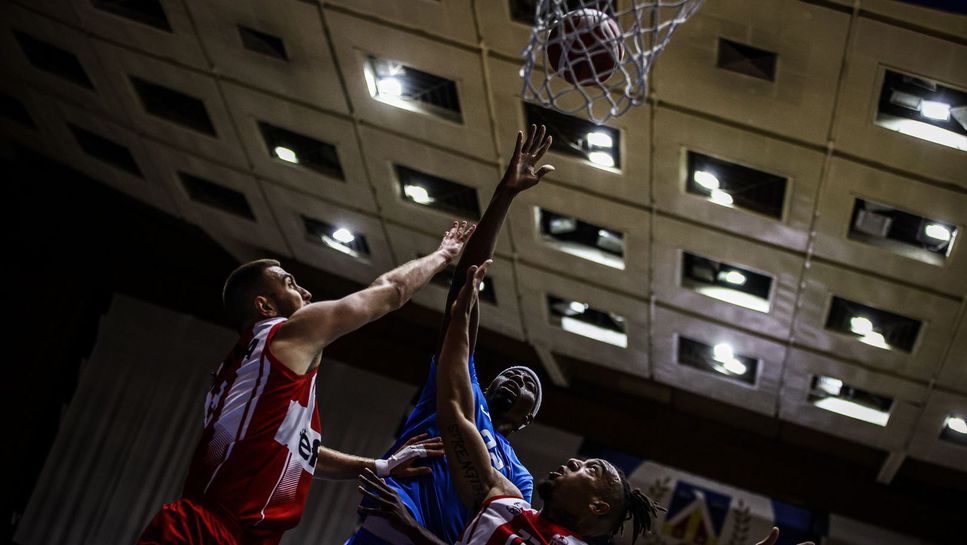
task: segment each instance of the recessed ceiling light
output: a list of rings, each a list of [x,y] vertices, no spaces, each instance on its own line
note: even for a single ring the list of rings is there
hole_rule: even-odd
[[[728,371],[736,375],[742,375],[747,372],[747,368],[745,364],[744,364],[736,358],[731,359],[723,363],[723,367]]]
[[[601,131],[591,132],[587,134],[587,141],[589,145],[596,147],[610,148],[613,147],[613,140],[609,134]]]
[[[884,335],[878,332],[873,331],[862,336],[859,340],[864,343],[882,349],[890,349],[889,345],[886,341]]]
[[[418,204],[429,204],[435,200],[431,197],[430,197],[428,192],[424,187],[416,185],[405,185],[403,189],[405,195]]]
[[[725,363],[735,358],[732,347],[726,343],[718,343],[713,348],[713,356],[716,361]]]
[[[585,312],[589,306],[587,304],[575,301],[572,301],[569,305],[570,310],[574,311],[576,313],[580,314]]]
[[[294,150],[283,146],[276,146],[273,151],[278,158],[285,161],[292,163],[298,164],[299,160]]]
[[[865,406],[850,400],[834,397],[828,397],[814,401],[814,405],[819,408],[880,426],[886,426],[889,420],[889,413]]]
[[[963,434],[967,434],[967,421],[964,420],[964,418],[956,416],[948,416],[945,420],[944,425],[949,429],[958,433]]]
[[[602,151],[593,151],[588,154],[588,158],[592,163],[606,167],[614,167],[615,163],[613,156],[609,153]]]
[[[830,377],[818,377],[817,386],[819,389],[828,394],[834,396],[839,396],[843,386],[843,382],[842,380]]]
[[[924,100],[920,102],[920,111],[922,116],[932,119],[947,121],[950,116],[950,105],[942,102]]]
[[[343,244],[347,244],[351,243],[356,239],[352,232],[345,228],[338,228],[333,232],[332,237],[335,241]]]
[[[866,335],[873,332],[873,324],[868,318],[862,317],[852,317],[850,320],[850,330],[860,335]]]
[[[402,84],[399,79],[392,77],[380,78],[376,83],[377,92],[380,96],[393,97],[400,97],[402,94]]]
[[[939,241],[946,242],[951,241],[952,233],[948,228],[942,225],[936,224],[927,224],[924,229],[924,233],[926,236]]]
[[[693,175],[694,181],[701,186],[711,191],[719,189],[720,185],[718,178],[710,172],[704,171],[696,171]]]
[[[733,203],[733,197],[728,193],[722,190],[718,189],[713,189],[709,198],[713,202],[725,206],[731,206]]]
[[[740,272],[735,270],[731,270],[723,274],[723,278],[726,282],[737,285],[744,285],[746,282],[746,276]]]

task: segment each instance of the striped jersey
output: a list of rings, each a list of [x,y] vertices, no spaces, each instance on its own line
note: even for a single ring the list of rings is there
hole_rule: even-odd
[[[321,442],[320,426],[315,397],[315,370],[301,376],[286,367],[273,356],[270,349],[273,337],[286,318],[274,318],[258,322],[242,336],[216,372],[213,385],[206,398],[203,433],[195,452],[185,484],[185,496],[216,506],[233,517],[246,534],[260,541],[277,542],[284,531],[297,525],[301,517]]]
[[[468,525],[456,545],[587,545],[578,535],[564,527],[548,521],[540,517],[539,512],[531,508],[530,504],[519,497],[507,496],[495,496],[485,502],[476,516]]]

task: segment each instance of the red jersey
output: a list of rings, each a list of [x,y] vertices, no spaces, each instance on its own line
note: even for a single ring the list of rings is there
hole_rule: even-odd
[[[497,496],[487,500],[474,519],[470,522],[456,545],[587,545],[578,535],[566,528],[545,520],[540,517],[538,512],[520,497],[504,496]]]
[[[260,541],[277,542],[284,531],[297,525],[301,517],[315,466],[320,439],[320,427],[315,398],[315,369],[303,376],[291,371],[273,356],[270,349],[273,338],[285,317],[259,321],[238,342],[218,369],[213,385],[206,398],[203,433],[193,458],[185,486],[185,496],[216,506],[232,517],[246,535]]]

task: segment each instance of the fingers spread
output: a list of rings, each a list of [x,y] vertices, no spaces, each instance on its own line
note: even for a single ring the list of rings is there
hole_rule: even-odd
[[[528,133],[528,137],[526,142],[523,147],[524,153],[531,153],[533,146],[537,130],[537,125],[532,124]]]

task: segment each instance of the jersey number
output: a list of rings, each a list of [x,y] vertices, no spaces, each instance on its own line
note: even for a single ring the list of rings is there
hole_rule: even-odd
[[[485,429],[480,431],[481,435],[485,443],[485,445],[490,455],[492,466],[497,470],[503,469],[504,465],[502,461],[496,452],[497,442],[490,432],[491,431]]]

